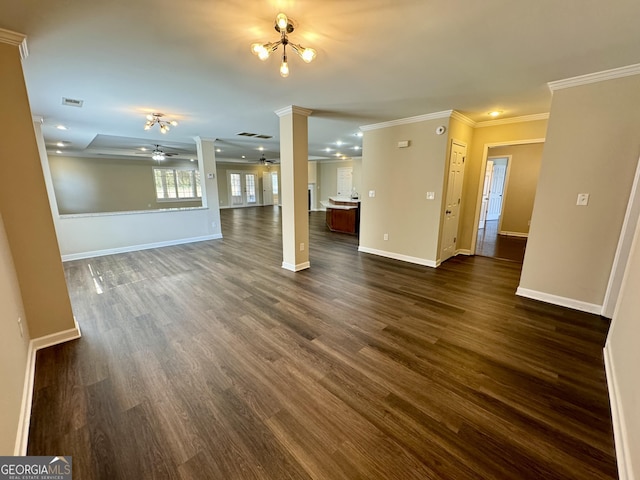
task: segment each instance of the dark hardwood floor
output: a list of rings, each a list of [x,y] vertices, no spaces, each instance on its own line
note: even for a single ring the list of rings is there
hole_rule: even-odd
[[[485,222],[485,227],[478,230],[476,245],[476,255],[484,256],[515,261],[521,263],[523,262],[527,242],[527,238],[502,235],[498,234],[499,220],[491,220]]]
[[[74,311],[83,333],[83,338],[38,352],[29,446],[29,455],[73,455],[74,479],[135,479],[158,478],[207,479],[613,479],[617,476],[602,352],[609,322],[599,317],[516,297],[520,264],[482,257],[455,257],[436,270],[357,252],[357,238],[328,232],[321,212],[310,214],[310,270],[294,274],[282,269],[279,209],[261,207],[221,211],[224,239],[65,263]]]

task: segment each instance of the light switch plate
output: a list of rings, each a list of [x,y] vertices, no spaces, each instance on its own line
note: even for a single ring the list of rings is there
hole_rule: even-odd
[[[368,195],[370,198],[374,198],[376,193],[375,190],[369,190]]]
[[[426,199],[429,200],[434,200],[435,198],[435,192],[427,192],[426,195]]]
[[[587,193],[580,193],[579,195],[578,193],[576,205],[581,206],[587,206],[589,201],[589,194]]]

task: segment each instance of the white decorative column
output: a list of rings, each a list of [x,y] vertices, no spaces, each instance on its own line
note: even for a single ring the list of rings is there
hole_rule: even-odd
[[[218,192],[217,175],[217,168],[215,154],[214,139],[203,138],[198,136],[195,139],[197,147],[198,163],[201,182],[202,198],[202,206],[207,208],[207,235],[214,235],[221,239],[222,237],[220,222],[219,196]]]
[[[313,111],[295,106],[289,106],[275,112],[280,118],[280,161],[282,204],[282,216],[283,268],[296,272],[310,267],[308,248],[309,237],[308,196],[308,118]]]

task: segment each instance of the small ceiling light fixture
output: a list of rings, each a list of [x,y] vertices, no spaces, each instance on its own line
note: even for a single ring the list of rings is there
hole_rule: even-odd
[[[289,71],[286,48],[288,44],[305,62],[310,63],[316,56],[316,51],[311,48],[306,48],[300,45],[290,42],[287,35],[294,31],[294,26],[291,20],[284,13],[280,13],[276,16],[274,29],[281,34],[281,38],[278,42],[258,43],[251,44],[251,50],[253,54],[257,55],[260,60],[266,60],[281,44],[283,47],[282,61],[280,67],[280,76],[285,77],[289,76]]]
[[[503,113],[502,111],[492,111],[491,113],[490,111],[488,115],[494,118],[497,117]]]
[[[60,130],[67,130],[67,127],[63,125],[57,125],[56,128]]]
[[[161,133],[166,134],[170,130],[170,126],[176,126],[179,124],[175,121],[171,121],[161,118],[165,115],[161,113],[153,113],[146,116],[147,121],[144,127],[145,130],[149,130],[156,124],[159,124]]]

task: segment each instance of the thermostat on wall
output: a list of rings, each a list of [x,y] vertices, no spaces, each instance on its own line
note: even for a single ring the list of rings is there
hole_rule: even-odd
[[[445,133],[446,131],[446,127],[444,126],[438,126],[435,131],[437,135],[441,135]]]

